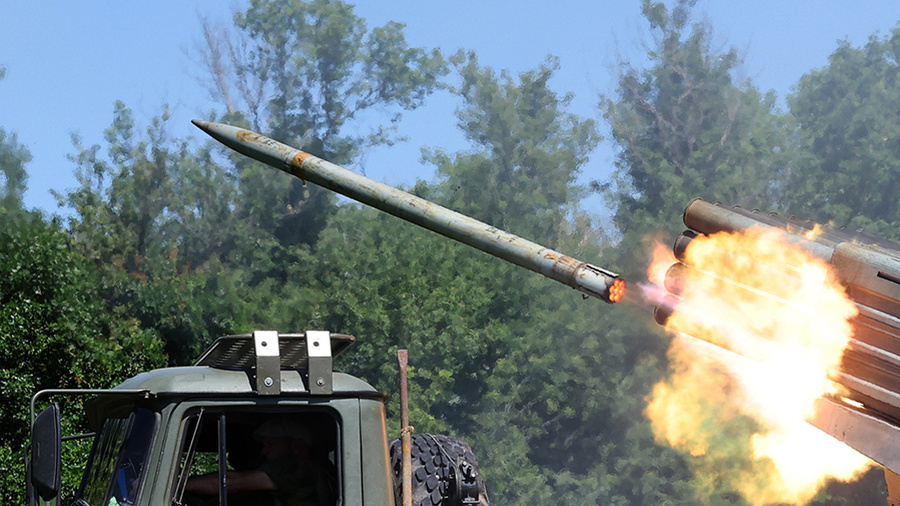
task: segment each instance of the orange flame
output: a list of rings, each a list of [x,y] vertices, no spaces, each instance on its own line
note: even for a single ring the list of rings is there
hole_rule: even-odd
[[[848,319],[855,315],[856,308],[830,274],[825,263],[784,242],[776,232],[752,229],[745,233],[725,233],[696,237],[688,246],[680,285],[683,291],[665,327],[677,335],[669,351],[671,378],[655,386],[646,411],[658,440],[689,452],[702,480],[727,481],[752,504],[783,503],[801,504],[809,501],[827,478],[849,479],[872,464],[868,459],[803,421],[814,413],[814,402],[820,395],[838,392],[838,386],[828,379],[837,370],[852,331]],[[669,267],[653,265],[652,273]]]
[[[664,283],[664,278],[667,270],[676,260],[672,250],[661,243],[655,241],[652,256],[653,259],[648,270],[648,278],[651,283],[661,287]]]

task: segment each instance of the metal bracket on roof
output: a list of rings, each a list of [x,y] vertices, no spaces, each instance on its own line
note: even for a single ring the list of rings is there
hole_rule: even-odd
[[[305,331],[308,358],[308,391],[314,395],[330,395],[333,391],[333,365],[330,331]]]
[[[256,386],[258,395],[279,395],[281,390],[281,369],[279,349],[279,337],[277,331],[254,331],[253,336],[256,358]]]

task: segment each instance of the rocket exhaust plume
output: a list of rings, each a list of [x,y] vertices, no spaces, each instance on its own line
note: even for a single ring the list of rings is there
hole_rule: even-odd
[[[725,482],[753,505],[776,503],[803,504],[810,500],[828,477],[847,480],[871,464],[869,459],[804,421],[815,415],[816,400],[827,395],[843,395],[842,387],[831,380],[838,375],[842,357],[853,333],[849,321],[858,311],[824,261],[785,240],[782,234],[760,226],[741,231],[690,236],[676,242],[676,252],[683,262],[669,266],[663,282],[667,292],[658,305],[654,317],[675,337],[668,353],[671,376],[654,387],[646,411],[657,439],[689,453],[698,479]],[[649,269],[656,273],[672,263],[668,257]]]

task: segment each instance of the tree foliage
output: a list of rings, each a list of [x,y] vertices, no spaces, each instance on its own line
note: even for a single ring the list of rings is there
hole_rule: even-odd
[[[326,295],[314,306],[313,323],[352,332],[360,338],[354,352],[342,358],[342,366],[393,393],[396,367],[385,359],[401,347],[410,349],[412,421],[419,431],[447,431],[465,437],[476,446],[496,504],[524,504],[539,501],[582,503],[586,497],[602,503],[626,504],[663,497],[669,486],[660,475],[652,489],[638,483],[654,473],[651,462],[679,462],[677,454],[656,446],[640,419],[643,397],[659,371],[654,357],[639,346],[628,346],[609,311],[546,279],[371,210],[343,205],[322,233],[315,252],[315,278]],[[441,180],[434,184],[418,183],[413,190],[422,196],[595,262],[606,241],[572,203],[581,192],[574,178],[598,138],[592,122],[565,112],[566,99],[549,89],[554,62],[514,77],[479,66],[473,57],[457,60],[462,86],[455,88],[462,99],[460,126],[473,141],[472,150],[451,154],[433,149],[427,158],[438,165]]]
[[[766,208],[776,203],[784,173],[787,131],[781,118],[776,114],[774,93],[762,94],[748,82],[739,82],[734,76],[740,60],[734,48],[718,52],[712,45],[712,28],[703,22],[691,23],[690,11],[695,1],[679,0],[670,8],[663,3],[644,0],[642,8],[655,36],[655,46],[647,51],[652,63],[648,69],[636,69],[626,62],[621,63],[618,90],[615,98],[604,97],[601,105],[619,151],[616,161],[615,187],[601,182],[594,187],[608,190],[617,228],[626,235],[623,247],[629,256],[635,253],[633,244],[659,230],[677,230],[680,226],[677,220],[686,204],[695,197],[737,205]]]
[[[134,318],[120,318],[105,306],[99,294],[99,276],[91,263],[84,258],[58,222],[45,220],[40,214],[30,213],[11,216],[0,211],[5,223],[0,232],[0,312],[0,411],[2,441],[0,452],[0,466],[8,471],[0,483],[0,495],[10,500],[14,497],[23,497],[24,452],[29,426],[29,398],[39,390],[51,388],[105,388],[140,372],[163,365],[162,343],[153,332],[141,327]]]
[[[417,108],[438,85],[438,79],[446,73],[446,65],[438,49],[411,48],[405,40],[402,23],[391,23],[369,30],[350,4],[334,0],[277,2],[269,0],[253,0],[245,11],[234,14],[235,32],[223,36],[207,25],[203,60],[210,74],[204,77],[214,97],[221,99],[226,109],[225,118],[240,123],[247,121],[254,130],[336,163],[348,163],[368,144],[390,142],[393,126],[376,125],[368,134],[360,134],[361,118],[377,118],[387,112],[391,125],[400,121],[400,111]],[[283,246],[311,245],[333,209],[331,194],[317,187],[308,187],[290,176],[273,177],[267,168],[238,161],[235,165],[242,192]]]
[[[102,273],[100,294],[114,313],[137,320],[143,328],[154,330],[165,342],[166,352],[172,363],[188,363],[209,338],[230,330],[241,318],[243,306],[238,295],[222,296],[241,287],[230,284],[234,275],[218,279],[223,259],[218,252],[224,250],[225,259],[242,252],[229,251],[228,246],[245,242],[242,233],[247,229],[232,218],[233,186],[226,173],[214,169],[208,150],[192,151],[187,141],[170,139],[166,132],[167,114],[154,118],[144,134],[138,133],[131,111],[121,103],[116,103],[113,123],[105,133],[107,147],[105,156],[97,145],[85,149],[75,137],[75,145],[79,152],[71,158],[76,164],[76,177],[80,186],[59,199],[73,209],[68,225],[81,251]]]
[[[829,64],[824,68],[808,73],[801,79],[789,100],[791,114],[797,121],[803,156],[799,157],[791,173],[788,203],[796,215],[823,221],[833,221],[837,226],[864,227],[877,234],[896,239],[900,216],[900,203],[896,197],[900,191],[900,158],[900,113],[894,105],[900,97],[900,29],[896,29],[885,37],[872,36],[864,47],[855,48],[843,41],[829,59]]]
[[[0,128],[0,173],[2,184],[0,188],[0,208],[9,211],[24,208],[22,199],[27,185],[27,174],[25,166],[31,159],[31,155],[26,146],[19,144],[16,133],[7,133],[3,128]]]
[[[19,143],[16,134],[0,127],[0,211],[11,212],[23,209],[22,198],[27,185],[27,178],[26,165],[31,159],[31,155],[26,146]],[[5,67],[0,66],[0,81],[5,77]]]
[[[820,124],[814,115],[791,117],[776,110],[774,93],[761,94],[751,83],[738,81],[735,77],[740,61],[734,49],[716,50],[711,46],[711,28],[704,23],[690,23],[691,0],[678,1],[671,5],[645,0],[641,7],[657,38],[648,53],[651,63],[648,69],[637,69],[627,64],[622,65],[617,94],[601,103],[619,152],[616,162],[617,172],[613,185],[598,184],[594,187],[607,191],[614,208],[614,221],[624,238],[616,250],[629,279],[640,277],[652,249],[647,242],[660,236],[660,230],[678,232],[682,210],[692,197],[747,207],[796,212],[806,203],[817,205],[831,201],[836,181],[807,150],[809,143],[797,143],[796,125],[800,125],[800,138],[810,138],[822,132],[842,132],[845,122],[834,115]],[[681,459],[669,455],[669,469],[658,483],[667,483],[666,501],[711,504],[741,504],[741,498],[715,475],[721,472],[736,473],[751,461],[726,463],[684,455]],[[805,77],[791,101],[792,113],[807,105],[809,111],[834,109],[833,102],[843,103],[842,97],[854,92],[834,85],[856,83],[861,69],[848,66],[834,72],[833,80],[818,93],[807,85],[821,82],[831,69]],[[824,504],[842,504],[841,495],[823,492],[816,502]],[[750,456],[749,441],[736,436],[726,443],[743,445],[737,452]],[[632,337],[649,333],[635,325],[624,333]],[[819,145],[822,154],[833,152],[831,139]],[[823,199],[817,204],[809,200],[818,190]],[[685,468],[698,472],[687,475],[671,472]],[[845,157],[854,150],[849,142],[843,146]],[[823,215],[806,206],[810,217]],[[860,112],[860,124],[872,121]],[[870,495],[880,496],[880,489],[869,490]],[[865,169],[860,168],[854,175],[861,178]],[[655,347],[658,352],[663,350],[662,341]],[[848,496],[860,493],[843,490]]]
[[[437,166],[447,200],[457,210],[498,227],[535,239],[554,240],[559,226],[584,194],[574,183],[579,170],[600,139],[593,120],[580,118],[566,111],[572,95],[560,96],[551,90],[550,81],[559,63],[551,58],[535,70],[523,72],[516,81],[505,71],[497,75],[493,70],[479,67],[475,54],[455,56],[462,83],[453,91],[464,101],[458,115],[458,126],[472,144],[472,150],[452,155],[433,149],[425,159]]]
[[[494,504],[742,504],[732,489],[695,478],[698,461],[655,442],[643,412],[647,395],[665,373],[667,340],[649,318],[649,306],[602,306],[563,286],[372,209],[336,201],[331,194],[209,143],[171,137],[166,110],[143,126],[125,104],[117,103],[102,146],[83,146],[76,136],[72,159],[80,187],[58,198],[73,211],[67,225],[20,209],[29,154],[15,136],[0,129],[0,220],[0,381],[4,387],[0,411],[4,432],[0,467],[19,466],[26,427],[24,403],[37,388],[65,386],[107,386],[122,377],[163,363],[184,364],[215,336],[267,327],[287,331],[320,328],[357,335],[358,342],[336,365],[395,395],[396,349],[409,348],[413,424],[419,432],[448,432],[468,439],[477,451]],[[648,237],[679,230],[682,209],[693,196],[759,208],[782,209],[886,230],[897,223],[892,151],[898,31],[858,49],[841,44],[827,67],[806,75],[789,101],[791,116],[776,109],[774,96],[736,78],[741,62],[736,50],[713,47],[711,26],[692,21],[693,0],[641,3],[654,37],[646,69],[621,61],[617,90],[599,103],[618,152],[614,179],[592,184],[609,199],[619,240],[615,244],[580,208],[579,172],[601,139],[595,121],[570,112],[571,95],[553,90],[558,63],[553,57],[518,75],[481,66],[474,53],[459,52],[446,63],[439,50],[409,47],[397,22],[370,29],[348,3],[333,0],[251,1],[226,30],[205,23],[204,79],[222,107],[210,117],[245,126],[345,165],[374,143],[391,142],[401,112],[420,106],[453,69],[449,89],[459,101],[457,125],[472,145],[460,152],[426,148],[423,159],[437,168],[437,181],[417,181],[411,192],[572,256],[623,272],[629,281],[643,278]],[[818,498],[820,504],[847,504],[856,492],[833,485]],[[15,479],[0,481],[4,498],[18,492]],[[396,405],[388,408],[391,430],[396,426]]]

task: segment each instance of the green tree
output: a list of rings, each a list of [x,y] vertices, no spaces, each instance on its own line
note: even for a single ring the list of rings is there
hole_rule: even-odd
[[[616,95],[600,100],[617,149],[616,172],[611,183],[595,183],[594,188],[606,192],[614,211],[613,220],[623,238],[606,258],[630,280],[644,280],[651,257],[653,240],[670,241],[660,233],[674,235],[683,228],[680,220],[684,207],[695,196],[728,204],[773,209],[784,192],[783,179],[791,150],[789,125],[775,108],[775,94],[762,94],[749,82],[739,82],[735,75],[741,61],[735,49],[717,50],[712,46],[712,29],[707,24],[690,20],[694,0],[679,0],[670,5],[644,0],[641,8],[654,34],[649,67],[642,70],[622,62]],[[633,446],[615,446],[611,458],[618,472],[612,486],[619,504],[663,501],[674,504],[728,504],[741,503],[734,491],[718,482],[711,486],[688,472],[702,463],[676,451],[657,447],[650,433],[647,421],[618,425],[622,439]],[[625,382],[633,387],[609,402],[629,406],[631,416],[639,416],[653,385],[664,378],[667,365],[664,356],[669,341],[649,318],[652,310],[649,303],[642,306],[642,316],[613,323],[614,332],[629,342],[630,353],[639,356]],[[629,395],[639,400],[641,406],[627,403]]]
[[[889,89],[896,73],[894,39],[872,40],[865,50],[854,50],[843,44],[833,56],[829,68],[806,75],[789,101],[793,118],[776,111],[773,93],[762,95],[749,83],[738,83],[733,74],[740,62],[734,49],[721,53],[711,50],[709,26],[690,22],[691,0],[676,1],[671,8],[660,2],[643,1],[643,12],[657,36],[649,70],[639,70],[623,64],[616,98],[602,101],[619,152],[615,185],[610,187],[616,223],[624,236],[616,256],[631,280],[640,276],[646,262],[647,242],[659,230],[678,231],[682,208],[693,197],[816,217],[825,208],[827,219],[851,219],[850,207],[860,214],[866,200],[872,213],[856,223],[883,225],[888,223],[892,200],[889,138],[894,128]],[[741,504],[741,500],[719,475],[726,466],[715,454],[703,459],[676,456],[660,450],[664,464],[654,467],[657,475],[650,483],[669,484],[666,501],[701,502],[705,504]],[[857,504],[882,499],[877,472],[868,474],[858,486],[832,484],[815,499],[815,504]],[[746,441],[728,436],[740,445],[735,452],[740,458],[728,458],[728,475],[759,464],[747,460]],[[870,195],[861,193],[860,184],[874,177],[882,187]],[[652,335],[653,330],[621,325],[626,336]],[[712,476],[706,479],[684,475],[684,468]],[[661,353],[664,340],[653,346],[650,338],[645,341]],[[662,370],[650,368],[648,379]],[[632,462],[636,471],[642,464]]]
[[[376,211],[349,206],[342,208],[325,230],[316,250],[316,257],[321,259],[316,277],[321,283],[321,301],[317,304],[313,322],[325,328],[338,329],[360,336],[359,342],[342,362],[343,367],[391,393],[396,393],[396,348],[408,348],[413,369],[412,392],[416,412],[415,425],[419,431],[442,432],[464,430],[485,391],[485,376],[513,336],[509,327],[520,317],[522,294],[514,290],[500,291],[495,288],[502,280],[517,279],[516,268],[483,254],[474,254],[469,248]]]
[[[565,111],[572,96],[559,96],[549,85],[558,63],[552,58],[534,70],[521,73],[515,79],[507,72],[496,73],[492,69],[479,66],[474,54],[460,55],[455,58],[462,83],[453,90],[462,100],[458,115],[458,126],[472,143],[472,149],[451,155],[437,149],[428,153],[425,159],[436,165],[442,179],[429,197],[459,211],[532,240],[552,246],[564,237],[569,218],[583,190],[575,184],[576,177],[599,138],[593,122]],[[536,292],[524,288],[539,283],[552,283],[512,265],[497,261],[474,263],[457,259],[457,280],[461,274],[475,282],[465,290],[472,293],[471,302],[481,301],[479,320],[469,322],[466,332],[476,334],[472,349],[484,351],[475,356],[462,354],[459,374],[476,379],[466,386],[463,407],[444,411],[465,421],[485,407],[482,403],[489,390],[486,381],[495,364],[519,347],[535,344],[526,338],[536,312]],[[449,300],[469,300],[460,294]]]
[[[0,184],[0,212],[12,212],[23,208],[22,198],[26,189],[27,179],[27,174],[25,166],[31,159],[31,155],[26,146],[19,144],[16,133],[9,133],[0,126]],[[5,77],[5,67],[0,66],[0,81]]]
[[[520,269],[462,246],[383,214],[343,205],[315,247],[323,290],[329,294],[320,311],[328,328],[341,327],[367,336],[347,362],[371,382],[393,384],[393,372],[384,366],[384,348],[409,345],[414,363],[423,364],[418,373],[427,411],[442,424],[462,424],[474,411],[484,392],[484,375],[513,338],[508,327],[523,315],[529,298],[516,286],[525,275]],[[459,66],[465,86],[459,89],[466,105],[460,111],[460,126],[474,139],[483,125],[466,118],[480,116],[484,122],[495,120],[490,116],[501,115],[506,124],[482,138],[481,151],[451,155],[435,150],[429,156],[446,178],[437,186],[419,182],[413,191],[424,197],[512,229],[538,229],[528,223],[547,213],[557,226],[564,218],[565,195],[583,159],[579,156],[596,142],[596,134],[584,134],[593,124],[562,113],[556,108],[565,103],[546,86],[553,69],[547,66],[521,75],[521,84],[483,68],[472,58]],[[560,185],[563,196],[549,206],[545,195],[529,201],[523,188],[535,195],[542,186]],[[508,144],[509,152],[504,158],[492,152],[492,145]],[[511,183],[505,187],[498,182],[505,178]],[[494,92],[495,101],[482,98]],[[497,207],[477,208],[481,204]],[[479,190],[492,195],[488,199]]]
[[[802,154],[791,171],[787,203],[795,215],[822,222],[832,221],[835,225],[866,229],[881,236],[897,239],[900,222],[900,203],[896,197],[900,189],[900,157],[900,113],[894,105],[900,98],[900,27],[883,37],[872,36],[864,47],[855,48],[843,41],[830,57],[827,67],[805,74],[789,99],[790,111],[797,122]]]
[[[683,207],[694,197],[754,208],[772,209],[783,190],[779,184],[785,172],[785,157],[790,149],[786,127],[775,109],[774,93],[761,94],[750,82],[738,82],[734,74],[741,62],[735,49],[717,52],[711,44],[712,28],[703,22],[691,23],[690,12],[696,0],[679,0],[669,9],[664,3],[644,0],[641,8],[655,35],[655,46],[648,54],[652,65],[646,69],[638,69],[625,62],[621,63],[618,89],[614,97],[603,97],[601,106],[618,150],[614,184],[598,183],[594,188],[610,190],[615,225],[625,236],[621,247],[627,257],[641,259],[639,269],[648,264],[644,239],[659,230],[677,231]]]
[[[58,199],[75,211],[69,219],[69,228],[81,251],[102,274],[99,292],[111,312],[123,318],[135,318],[143,329],[152,329],[165,343],[166,352],[173,363],[185,363],[195,357],[200,345],[216,336],[230,331],[243,312],[240,297],[222,289],[234,280],[227,275],[218,279],[222,261],[216,251],[243,240],[239,224],[233,224],[229,206],[233,201],[228,176],[210,163],[208,150],[192,151],[187,141],[170,139],[166,132],[167,114],[154,119],[143,134],[137,131],[131,110],[117,102],[113,124],[104,134],[108,145],[106,155],[101,154],[100,146],[82,147],[77,137],[73,140],[79,152],[70,158],[76,163],[76,177],[81,186]]]
[[[390,359],[399,346],[410,349],[412,420],[418,431],[447,431],[469,439],[477,450],[496,504],[530,503],[539,500],[579,503],[601,471],[586,473],[580,469],[598,459],[596,441],[603,438],[609,447],[620,433],[602,430],[625,422],[634,412],[621,405],[614,421],[608,407],[633,393],[627,368],[643,359],[624,346],[622,336],[608,333],[598,322],[607,318],[592,301],[584,302],[576,292],[541,277],[375,211],[346,205],[330,220],[315,248],[315,276],[323,294],[312,310],[294,313],[326,328],[346,330],[360,337],[355,351],[342,359],[341,365],[393,393],[397,368]],[[479,66],[474,57],[461,55],[457,62],[462,84],[454,89],[462,99],[458,124],[474,146],[471,150],[453,154],[431,149],[425,158],[437,165],[441,180],[435,184],[417,183],[414,193],[548,245],[563,247],[594,261],[606,238],[594,233],[575,203],[582,193],[574,178],[599,139],[592,122],[564,112],[569,100],[550,89],[555,60],[516,77]],[[632,395],[626,405],[643,409]],[[612,481],[615,470],[606,470],[605,479]],[[613,392],[614,401],[597,392]],[[648,453],[656,449],[649,439]],[[595,497],[608,497],[606,489]]]
[[[478,416],[479,429],[473,436],[484,453],[491,490],[503,498],[498,504],[527,504],[549,502],[568,504],[641,504],[645,503],[692,504],[689,494],[683,494],[687,477],[682,459],[673,451],[655,445],[643,413],[644,399],[660,373],[660,364],[648,350],[648,340],[622,321],[647,318],[635,308],[599,306],[596,300],[582,300],[562,285],[523,283],[518,288],[533,294],[521,329],[506,355],[499,359],[490,376],[488,392]],[[597,262],[598,241],[584,241],[583,235],[590,223],[577,223],[564,233],[559,249],[583,259]]]
[[[308,264],[310,248],[334,207],[331,194],[229,151],[223,158],[220,145],[211,142],[200,149],[167,134],[167,114],[160,115],[142,133],[125,104],[117,103],[112,126],[107,131],[105,153],[100,146],[83,147],[76,141],[79,188],[60,199],[76,211],[69,225],[87,255],[105,270],[103,295],[119,313],[135,315],[145,327],[157,330],[173,363],[184,363],[196,355],[199,345],[217,335],[251,329],[252,315],[270,314],[271,300],[279,296],[290,275],[302,287],[309,275],[291,266]],[[368,32],[362,20],[343,2],[254,2],[234,19],[242,44],[231,46],[230,67],[211,66],[229,120],[243,125],[249,117],[274,137],[336,160],[349,159],[368,138],[384,140],[378,132],[366,138],[343,133],[364,111],[415,108],[434,87],[445,68],[439,53],[406,46],[400,25],[392,24]],[[269,100],[254,103],[246,87],[238,86],[246,101],[236,108],[227,87],[230,77],[239,82],[258,81]],[[218,42],[210,36],[210,60]],[[248,49],[238,56],[235,47]]]
[[[153,333],[143,329],[132,319],[118,319],[107,310],[98,294],[99,280],[93,265],[84,258],[57,221],[46,222],[39,213],[26,213],[6,219],[0,233],[0,386],[0,432],[3,436],[0,451],[0,467],[5,471],[0,482],[0,495],[10,500],[17,496],[23,498],[24,450],[29,431],[29,398],[37,391],[48,388],[101,388],[110,386],[127,377],[163,364],[162,345]],[[71,487],[74,477],[67,476],[66,485]]]
[[[3,184],[0,188],[0,209],[11,211],[23,208],[23,195],[26,189],[27,175],[25,166],[31,159],[31,155],[26,146],[19,144],[15,133],[8,133],[0,127],[0,176],[2,176]]]
[[[254,130],[337,163],[351,162],[366,144],[391,142],[390,133],[401,118],[399,110],[415,109],[438,85],[438,79],[446,73],[446,66],[438,50],[409,47],[403,34],[403,25],[394,22],[369,30],[363,19],[353,14],[353,6],[342,1],[324,0],[281,2],[266,0],[253,0],[245,11],[235,14],[234,23],[237,33],[223,37],[207,26],[203,58],[211,78],[207,80],[211,93],[225,104],[227,112],[224,117],[239,122],[247,121]],[[238,161],[235,166],[240,175],[242,194],[264,221],[263,225],[284,245],[311,245],[332,209],[333,201],[330,193],[317,187],[308,187],[287,175],[275,175],[255,164]],[[376,118],[385,113],[389,114],[391,127],[378,126],[365,136],[358,133],[361,118]]]
[[[462,83],[453,90],[465,103],[458,113],[458,125],[472,145],[473,150],[450,155],[441,150],[431,150],[425,160],[437,166],[442,182],[444,198],[455,209],[498,227],[536,240],[551,241],[556,239],[559,226],[584,195],[584,189],[574,185],[580,168],[600,140],[594,122],[564,111],[573,97],[569,94],[560,96],[550,89],[549,82],[558,67],[558,61],[551,58],[535,70],[521,73],[517,82],[505,71],[497,75],[493,70],[479,67],[474,53],[456,56]]]

